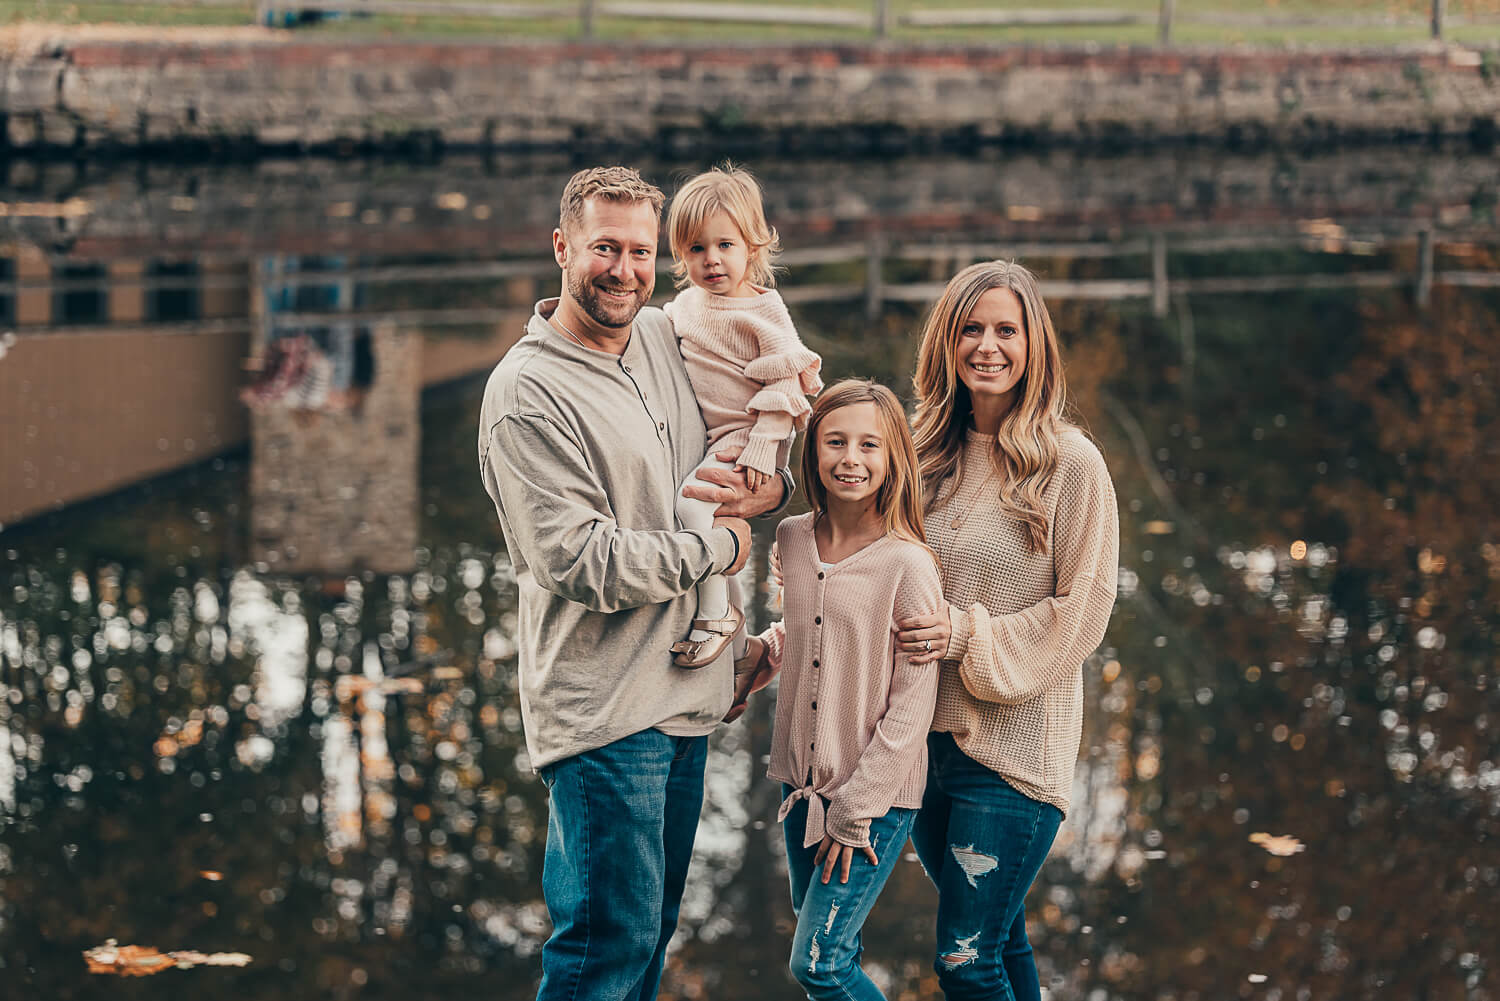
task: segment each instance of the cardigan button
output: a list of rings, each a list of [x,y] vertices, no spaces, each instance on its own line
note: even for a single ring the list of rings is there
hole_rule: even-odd
[[[820,571],[817,575],[817,579],[822,580],[824,579],[824,572]]]
[[[812,666],[817,669],[820,665],[820,662],[817,658],[812,660]]]
[[[821,616],[817,616],[814,620],[816,624],[820,625],[822,621]]]
[[[812,710],[816,711],[817,707],[817,703],[814,699],[811,703]]]

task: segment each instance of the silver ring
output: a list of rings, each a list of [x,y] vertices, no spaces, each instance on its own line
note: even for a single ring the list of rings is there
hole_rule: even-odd
[[[932,648],[932,643],[931,639],[928,639],[924,641],[925,643],[925,651],[930,652]]]

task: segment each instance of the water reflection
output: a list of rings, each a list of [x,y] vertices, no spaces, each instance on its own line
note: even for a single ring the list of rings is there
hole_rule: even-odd
[[[546,802],[526,760],[515,688],[515,579],[474,472],[473,425],[480,385],[453,377],[488,366],[556,275],[544,239],[567,166],[488,174],[461,164],[425,178],[430,199],[362,167],[312,168],[319,183],[237,171],[67,181],[53,197],[85,197],[97,210],[43,227],[8,217],[12,340],[0,364],[7,491],[0,564],[0,955],[14,989],[49,998],[115,997],[134,986],[85,976],[80,951],[110,938],[162,948],[249,952],[251,967],[174,974],[236,998],[426,996],[479,988],[498,998],[528,998],[546,922],[538,888]],[[974,255],[1017,246],[1050,282],[1080,410],[1108,456],[1123,507],[1121,599],[1103,650],[1085,666],[1089,706],[1072,812],[1031,904],[1043,980],[1059,998],[1494,996],[1500,800],[1493,637],[1500,615],[1500,489],[1493,439],[1500,318],[1490,169],[1467,158],[1358,154],[1308,162],[1218,161],[1185,153],[1173,159],[800,165],[764,172],[793,261],[785,289],[800,328],[836,375],[870,375],[904,389],[924,290]],[[713,743],[708,797],[667,995],[734,999],[791,996],[784,968],[790,927],[771,784],[762,779],[770,710],[763,704]],[[349,361],[360,330],[368,338],[370,382],[357,406],[237,407],[244,363],[292,336]],[[891,997],[931,998],[931,888],[908,860],[867,925],[867,961]],[[146,434],[143,458],[66,478],[50,467],[93,434],[119,449]],[[119,365],[146,351],[181,359],[174,384]],[[136,421],[90,422],[91,385]],[[144,484],[51,514],[39,510],[146,477]],[[133,182],[148,189],[137,209],[103,196]],[[1306,850],[1277,856],[1258,835],[1295,837]],[[235,317],[209,311],[234,285]],[[769,614],[758,560],[755,614]],[[85,292],[107,320],[83,320]],[[155,236],[175,258],[141,254]]]

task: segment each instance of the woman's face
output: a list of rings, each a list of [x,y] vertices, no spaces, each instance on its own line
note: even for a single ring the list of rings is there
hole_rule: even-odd
[[[981,294],[961,329],[956,348],[957,373],[960,380],[968,389],[976,407],[998,406],[1002,411],[1012,405],[1027,364],[1028,348],[1023,305],[1016,293],[1006,288],[993,288]]]
[[[871,401],[846,405],[827,414],[819,425],[816,442],[819,478],[826,491],[830,506],[839,503],[858,505],[874,497],[885,480],[888,467],[888,453],[876,404]]]

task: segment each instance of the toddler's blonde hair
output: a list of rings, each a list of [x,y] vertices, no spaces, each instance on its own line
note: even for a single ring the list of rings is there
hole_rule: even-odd
[[[671,269],[677,288],[689,285],[685,253],[695,241],[708,218],[718,212],[723,211],[740,230],[748,249],[747,277],[755,286],[774,287],[774,259],[780,250],[778,233],[766,220],[760,187],[754,177],[744,169],[728,162],[692,178],[678,191],[671,203],[668,219],[669,245],[674,261]]]

